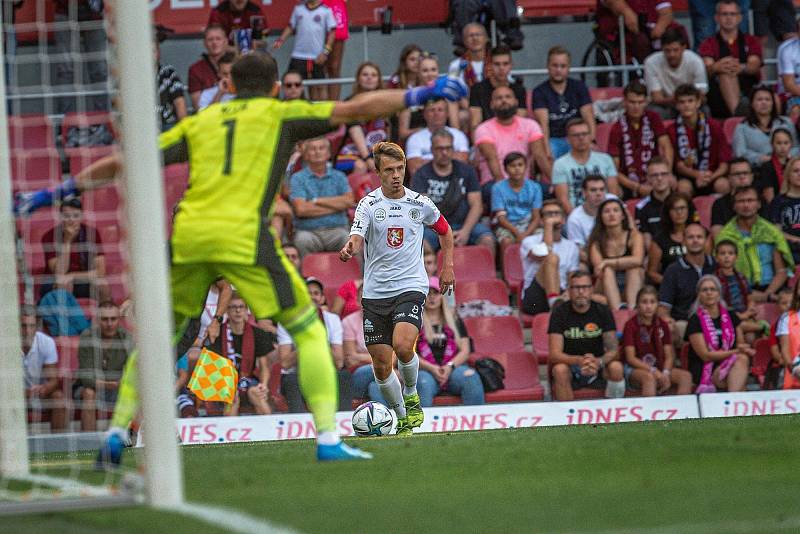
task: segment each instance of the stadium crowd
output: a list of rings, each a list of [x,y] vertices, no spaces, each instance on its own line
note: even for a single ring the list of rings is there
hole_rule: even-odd
[[[385,139],[402,143],[408,156],[406,186],[430,197],[453,227],[456,247],[466,247],[456,278],[488,257],[488,278],[458,282],[455,296],[440,295],[436,271],[437,236],[425,234],[425,260],[431,283],[418,345],[421,367],[418,386],[423,407],[457,395],[467,405],[502,399],[502,390],[494,393],[475,366],[482,343],[470,329],[476,314],[488,323],[510,313],[509,292],[536,347],[546,346],[545,354],[527,354],[538,386],[537,356],[545,356],[553,399],[613,397],[798,386],[800,286],[795,268],[800,260],[800,42],[796,26],[771,25],[778,40],[778,87],[762,84],[764,39],[742,32],[741,2],[721,0],[701,14],[693,7],[694,52],[685,29],[674,21],[668,1],[612,0],[599,2],[613,17],[622,15],[644,71],[624,87],[616,121],[603,123],[596,120],[591,90],[570,72],[571,54],[561,45],[548,50],[546,80],[531,88],[512,75],[514,51],[504,43],[491,48],[485,26],[471,21],[462,27],[462,55],[450,62],[408,43],[390,70],[367,60],[356,68],[351,95],[386,87],[412,87],[429,83],[444,70],[458,70],[470,93],[462,102],[434,101],[394,116],[353,124],[295,147],[281,197],[269,221],[291,261],[302,271],[327,330],[340,382],[340,408],[347,409],[354,399],[382,400],[370,369],[360,305],[361,273],[325,259],[345,245],[355,203],[379,184],[370,148]],[[52,429],[64,428],[64,396],[52,377],[58,360],[52,336],[80,336],[78,379],[69,394],[83,404],[82,429],[95,429],[94,405],[107,409],[130,346],[124,319],[132,303],[126,301],[121,312],[105,283],[105,259],[99,232],[83,220],[81,200],[71,199],[60,205],[61,222],[42,238],[49,282],[39,288],[39,329],[31,325],[32,310],[24,308],[23,325],[27,396],[52,403]],[[172,66],[158,64],[159,118],[166,131],[187,114],[233,98],[230,70],[237,57],[258,48],[292,47],[291,60],[282,73],[280,99],[338,99],[339,85],[305,85],[305,81],[338,76],[348,31],[345,1],[300,1],[278,39],[269,39],[262,8],[248,0],[229,0],[212,9],[203,36],[204,54],[189,68],[187,86]],[[197,402],[186,383],[203,344],[232,359],[240,373],[239,396],[223,413],[240,414],[240,403],[256,413],[306,410],[297,385],[293,340],[280,325],[248,319],[246,305],[225,281],[211,286],[205,311],[179,343],[176,390],[182,416],[220,413],[221,407]],[[98,300],[92,328],[80,307],[89,295]],[[505,295],[496,302],[486,296],[499,271]],[[760,14],[760,36],[778,15]],[[479,288],[465,300],[459,286]]]

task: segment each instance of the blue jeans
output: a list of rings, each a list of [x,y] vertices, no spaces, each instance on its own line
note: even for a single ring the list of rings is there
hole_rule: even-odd
[[[549,140],[551,150],[554,160],[566,154],[570,151],[570,147],[566,139],[567,138],[555,137],[551,137]]]
[[[351,382],[352,394],[353,398],[358,398],[362,399],[367,398],[370,400],[382,403],[388,407],[387,403],[380,392],[380,388],[375,380],[372,365],[363,365],[355,370],[352,374]]]
[[[717,28],[714,18],[717,0],[691,0],[689,4],[692,31],[694,43],[693,49],[697,50],[702,41],[711,36],[716,32]],[[739,32],[749,32],[749,13],[751,6],[751,0],[737,0],[743,17],[739,27]]]
[[[477,372],[467,365],[460,365],[453,370],[448,381],[442,389],[432,374],[427,371],[420,369],[418,378],[417,387],[422,407],[428,407],[433,405],[433,398],[441,392],[445,392],[461,396],[464,405],[480,405],[485,404],[483,385]]]
[[[468,245],[474,245],[485,235],[495,237],[491,229],[478,221],[473,227],[469,235]],[[438,251],[440,247],[439,240],[439,235],[432,229],[426,226],[424,229],[424,238],[434,251]],[[463,224],[450,224],[454,232],[462,228]]]

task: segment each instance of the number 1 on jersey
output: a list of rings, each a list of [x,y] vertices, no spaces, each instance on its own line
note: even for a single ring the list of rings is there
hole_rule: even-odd
[[[233,143],[236,124],[236,120],[234,119],[223,121],[223,124],[227,130],[225,144],[225,157],[223,171],[223,175],[228,175],[231,173],[232,161]]]

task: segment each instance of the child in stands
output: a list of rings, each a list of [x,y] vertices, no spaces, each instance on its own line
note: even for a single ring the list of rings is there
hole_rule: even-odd
[[[745,277],[734,268],[738,255],[738,245],[731,240],[722,240],[715,245],[716,276],[720,281],[722,289],[722,298],[728,306],[728,310],[736,313],[741,321],[741,325],[749,344],[765,330],[765,323],[757,319],[757,311],[754,304],[749,297],[749,286]]]
[[[636,314],[625,324],[622,343],[625,359],[625,377],[628,384],[641,389],[643,397],[666,393],[672,385],[677,386],[677,394],[691,394],[692,378],[688,371],[674,368],[675,355],[669,325],[657,315],[658,301],[658,291],[652,286],[647,285],[638,291],[636,302]]]

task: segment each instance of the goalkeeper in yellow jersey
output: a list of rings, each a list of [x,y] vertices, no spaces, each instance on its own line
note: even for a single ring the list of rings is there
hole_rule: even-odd
[[[418,106],[431,99],[443,97],[454,102],[466,95],[466,87],[455,78],[442,76],[429,86],[403,90],[383,90],[364,93],[346,102],[280,101],[274,98],[278,92],[276,61],[268,54],[260,52],[240,57],[231,70],[236,99],[210,106],[196,115],[185,118],[158,138],[165,164],[189,161],[190,170],[189,186],[177,209],[171,241],[171,292],[175,327],[180,330],[187,320],[200,314],[209,285],[221,276],[235,286],[257,319],[270,318],[284,325],[297,344],[300,386],[317,428],[317,457],[319,461],[371,458],[370,454],[344,444],[336,431],[337,382],[326,334],[299,273],[286,257],[277,238],[267,225],[292,148],[297,141],[322,135],[343,124],[394,114],[405,107]],[[118,176],[123,166],[119,153],[100,160],[57,187],[16,196],[15,213],[25,215],[68,196],[98,186]],[[134,356],[127,362],[111,424],[111,428],[99,457],[102,463],[119,464],[126,431],[136,411],[138,402]]]

